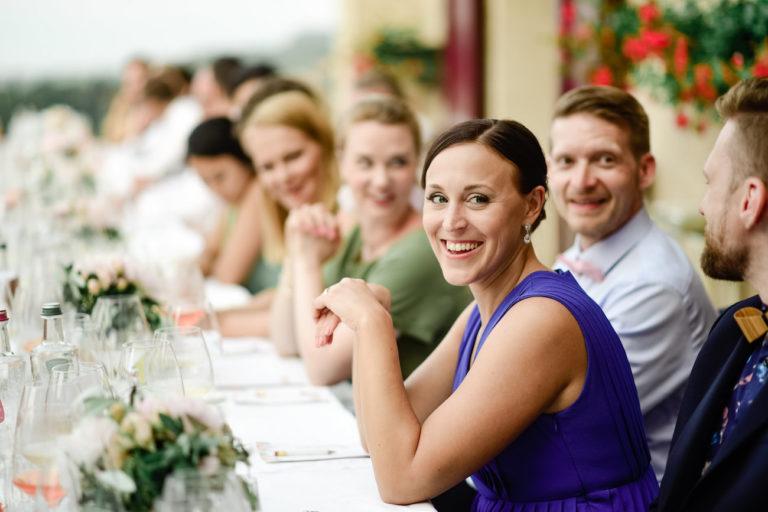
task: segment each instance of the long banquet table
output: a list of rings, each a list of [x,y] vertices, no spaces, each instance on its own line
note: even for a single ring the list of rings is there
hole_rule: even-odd
[[[234,432],[252,452],[252,475],[257,479],[262,510],[266,512],[349,512],[401,510],[435,511],[430,503],[422,503],[406,506],[389,505],[381,501],[377,490],[370,458],[356,456],[361,452],[355,419],[327,388],[309,388],[306,376],[300,361],[295,358],[280,358],[266,339],[224,339],[221,354],[214,358],[214,369],[217,389],[225,399],[222,404],[225,415]],[[336,447],[338,454],[348,453],[355,457],[326,460],[286,462],[264,462],[257,452],[256,443],[267,443],[276,450],[311,450],[315,447]],[[296,399],[306,390],[308,400],[301,402]]]

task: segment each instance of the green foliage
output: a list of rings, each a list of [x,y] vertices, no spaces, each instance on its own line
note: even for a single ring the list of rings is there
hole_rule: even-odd
[[[15,112],[24,108],[39,110],[58,104],[65,104],[84,114],[90,119],[92,127],[99,127],[101,122],[105,115],[112,97],[117,89],[117,82],[113,80],[99,79],[69,81],[55,80],[43,80],[32,83],[24,82],[10,82],[0,83],[0,125],[6,127]]]

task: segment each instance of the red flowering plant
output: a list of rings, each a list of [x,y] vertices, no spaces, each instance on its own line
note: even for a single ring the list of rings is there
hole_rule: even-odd
[[[677,124],[682,127],[692,127],[702,131],[706,125],[706,117],[713,113],[714,101],[738,80],[752,76],[768,76],[768,2],[751,0],[715,0],[705,8],[699,0],[668,2],[647,1],[641,4],[612,0],[562,0],[560,40],[567,86],[586,82],[602,85],[613,85],[625,88],[631,85],[647,86],[657,98],[673,105],[678,111]]]

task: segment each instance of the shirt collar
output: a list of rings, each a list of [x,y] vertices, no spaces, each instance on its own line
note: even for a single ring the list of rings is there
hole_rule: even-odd
[[[583,259],[598,267],[605,275],[649,232],[653,224],[645,208],[641,208],[624,226],[606,238],[602,239],[585,250],[580,249],[581,236],[577,235],[573,247],[576,259]]]

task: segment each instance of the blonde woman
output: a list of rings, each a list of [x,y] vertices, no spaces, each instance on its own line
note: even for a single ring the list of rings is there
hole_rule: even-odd
[[[333,133],[330,122],[318,101],[303,91],[293,90],[261,98],[247,106],[238,128],[241,144],[252,160],[258,176],[261,196],[259,200],[259,230],[263,257],[269,264],[280,265],[287,257],[285,223],[291,211],[304,205],[319,204],[330,211],[334,211],[338,182]],[[291,271],[284,266],[275,297],[284,297],[292,291]],[[244,311],[239,321],[242,334],[249,334],[249,322],[255,322],[255,318]],[[277,326],[269,332],[276,341],[282,340],[290,326]]]
[[[322,385],[331,385],[350,378],[352,370],[352,332],[339,333],[332,345],[320,348],[315,345],[312,301],[323,289],[346,277],[362,278],[388,288],[392,298],[391,309],[398,334],[397,341],[401,373],[407,375],[426,358],[470,300],[467,288],[451,286],[445,281],[421,225],[420,214],[411,206],[410,197],[418,166],[420,145],[419,128],[412,112],[401,100],[389,97],[365,99],[355,105],[345,118],[339,148],[341,175],[354,196],[356,224],[341,241],[342,227],[337,216],[323,204],[305,205],[292,210],[287,222],[286,233],[288,252],[283,269],[294,276],[293,282],[273,305],[272,333],[284,326],[292,326],[292,330],[276,339],[283,354],[301,354],[311,383]]]

